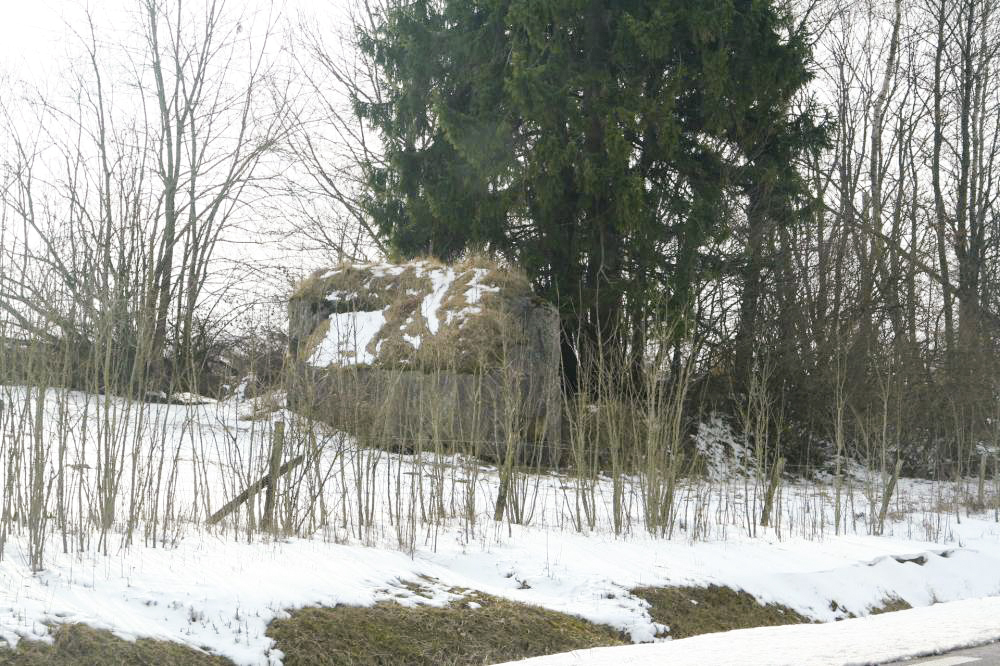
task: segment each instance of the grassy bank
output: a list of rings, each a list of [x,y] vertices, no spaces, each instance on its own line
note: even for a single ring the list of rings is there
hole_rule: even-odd
[[[393,602],[383,602],[371,607],[310,607],[293,611],[288,618],[273,621],[268,629],[287,666],[328,664],[377,665],[488,664],[585,648],[625,644],[628,640],[612,628],[588,622],[584,619],[472,591],[446,607],[419,606],[410,608]],[[14,650],[0,648],[0,666],[66,665],[71,666],[174,664],[182,666],[216,666],[231,664],[230,660],[173,643],[146,639],[125,641],[108,632],[70,623],[54,629],[52,644],[22,640]],[[649,602],[652,618],[670,627],[670,636],[677,638],[731,629],[809,622],[808,618],[777,604],[761,604],[747,593],[724,587],[698,587],[639,588],[631,592]]]

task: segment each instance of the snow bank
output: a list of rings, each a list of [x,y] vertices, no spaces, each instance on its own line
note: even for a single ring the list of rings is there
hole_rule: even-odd
[[[704,635],[663,643],[583,650],[507,663],[522,666],[659,666],[666,664],[673,666],[738,663],[744,666],[831,666],[878,663],[939,653],[1000,640],[1000,597],[961,601],[827,624],[756,628]]]
[[[214,510],[244,487],[233,479],[259,478],[267,458],[270,421],[241,421],[242,403],[231,401],[205,405],[150,404],[133,441],[167,451],[179,461],[174,485],[164,485],[160,501],[169,493],[178,517],[163,539],[145,541],[141,524],[130,547],[117,527],[110,537],[109,555],[97,554],[96,537],[80,552],[63,553],[57,533],[48,542],[43,573],[29,571],[26,536],[10,533],[0,565],[0,639],[48,638],[48,622],[83,622],[130,639],[145,636],[180,642],[230,657],[239,664],[279,663],[280,657],[264,630],[269,622],[293,608],[319,604],[371,605],[382,599],[443,605],[454,598],[449,589],[466,588],[574,615],[620,629],[639,642],[670,634],[651,619],[647,603],[629,593],[633,587],[716,584],[743,590],[763,602],[777,602],[820,622],[865,614],[891,597],[917,606],[1000,594],[1000,526],[992,514],[938,513],[942,498],[953,492],[951,485],[903,479],[885,537],[865,536],[863,520],[869,508],[859,490],[854,497],[848,535],[832,535],[828,485],[784,483],[776,509],[776,529],[760,529],[754,538],[741,523],[748,499],[744,480],[678,488],[679,525],[672,539],[653,539],[642,528],[641,490],[626,486],[623,498],[634,521],[625,535],[615,537],[607,511],[611,480],[600,478],[595,491],[599,513],[593,531],[577,533],[573,519],[573,480],[555,474],[532,477],[532,525],[499,524],[491,519],[500,477],[493,467],[470,468],[462,459],[404,456],[360,448],[342,435],[324,441],[323,474],[328,476],[326,504],[337,518],[308,538],[246,543],[243,526],[224,523],[219,531],[202,527],[207,508]],[[340,525],[356,516],[357,470],[371,470],[370,488],[390,488],[415,505],[425,490],[436,486],[456,512],[435,523],[420,522],[419,513],[398,515],[384,494],[372,493],[372,526]],[[924,619],[919,630],[933,646],[911,648],[922,652],[996,637],[981,620],[1000,632],[995,601],[929,608],[961,608],[967,633],[956,633],[952,644],[929,632],[938,615],[907,615]],[[846,620],[829,626],[743,632],[750,652],[780,631],[821,646],[853,644],[839,627],[868,626]],[[69,393],[65,407],[68,423],[100,422],[103,405],[116,398]],[[95,449],[71,438],[69,455],[87,487],[94,487]],[[858,649],[887,650],[905,641],[884,638],[893,626],[880,616],[872,632],[856,634]],[[663,649],[683,650],[695,638],[623,652],[618,663]],[[431,599],[416,598],[402,582],[430,579]],[[398,552],[404,534],[414,534],[413,553]],[[699,514],[713,517],[710,531],[698,531]],[[699,663],[733,663],[731,646],[726,660],[698,656]],[[285,419],[291,429],[296,417],[281,410],[271,417]],[[472,498],[474,521],[466,523],[468,499]],[[845,663],[807,661],[792,651],[794,663]],[[893,658],[914,652],[871,652]],[[129,478],[132,459],[126,457],[123,478]],[[54,403],[46,408],[53,418],[60,412]],[[698,496],[707,503],[695,510]]]
[[[303,539],[249,545],[226,538],[190,534],[172,549],[138,547],[108,556],[52,554],[46,572],[32,575],[26,568],[26,557],[15,548],[0,564],[0,637],[12,643],[21,637],[46,638],[48,622],[79,622],[111,630],[122,638],[153,637],[208,649],[242,664],[280,663],[280,656],[265,633],[267,624],[290,609],[310,605],[369,605],[388,598],[407,604],[444,605],[456,597],[447,590],[460,586],[574,615],[629,632],[634,640],[649,641],[667,629],[651,621],[645,602],[628,593],[636,585],[722,584],[744,589],[759,598],[783,603],[816,619],[828,620],[839,614],[829,608],[831,596],[853,612],[861,612],[893,593],[915,604],[1000,593],[1000,557],[992,535],[994,556],[971,549],[956,549],[949,558],[931,555],[924,567],[877,555],[886,552],[912,552],[915,545],[871,538],[771,544],[764,542],[681,544],[639,539],[624,541],[516,527],[506,540],[483,534],[481,543],[464,543],[457,531],[440,534],[438,552],[423,547],[412,556],[397,551]],[[810,626],[730,632],[730,638],[698,637],[615,652],[595,651],[565,656],[542,664],[697,663],[756,663],[838,664],[877,658],[893,658],[1000,638],[1000,599],[962,605],[938,604],[904,616],[914,621],[896,620],[896,614]],[[401,582],[428,582],[433,598],[414,596]],[[952,621],[946,609],[959,609]]]

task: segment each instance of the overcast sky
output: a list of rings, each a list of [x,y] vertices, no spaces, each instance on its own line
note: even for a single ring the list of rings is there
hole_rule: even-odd
[[[69,53],[79,52],[77,45],[72,43],[72,26],[82,27],[84,12],[88,9],[93,14],[101,32],[135,28],[134,21],[129,20],[129,10],[136,7],[138,0],[0,0],[0,71],[20,79],[37,82],[59,68]],[[300,15],[317,16],[324,25],[333,25],[345,21],[351,0],[274,0],[273,4],[286,19],[293,19]],[[227,5],[233,10],[249,3],[244,0],[228,0]],[[267,5],[267,0],[262,0],[259,5]]]
[[[0,66],[0,70],[19,73],[44,66],[50,66],[57,60],[53,54],[63,52],[64,14],[66,9],[72,9],[76,3],[64,2],[57,0],[0,0]]]
[[[87,34],[86,12],[93,16],[103,63],[115,79],[113,63],[121,63],[121,44],[134,43],[142,26],[138,15],[141,0],[0,0],[0,104],[14,102],[35,88],[49,99],[59,99],[62,92],[70,93],[66,76],[74,67],[86,72],[90,68],[80,59],[86,52],[79,36]],[[273,237],[261,238],[244,225],[259,222],[270,230],[277,230],[286,216],[269,206],[260,208],[254,220],[239,219],[217,249],[216,258],[227,265],[231,261],[263,271],[276,264],[289,268],[292,273],[307,273],[314,261],[324,261],[322,254],[310,257]],[[269,49],[286,42],[300,18],[316,17],[324,33],[344,29],[351,0],[224,0],[228,15],[242,14],[249,5],[259,9],[251,23],[261,29],[270,23],[276,28]],[[114,97],[119,112],[128,114],[129,89],[127,85]],[[255,298],[264,287],[259,273],[248,284]],[[185,9],[192,10],[203,0],[184,0]],[[128,72],[118,71],[124,81],[131,80]],[[295,251],[295,261],[290,260],[288,253]],[[279,281],[283,273],[275,272],[275,279]],[[0,144],[0,163],[5,158]]]

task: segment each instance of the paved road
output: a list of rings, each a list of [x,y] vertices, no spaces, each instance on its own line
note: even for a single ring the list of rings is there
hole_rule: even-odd
[[[962,665],[975,666],[1000,666],[1000,642],[978,647],[951,652],[947,654],[905,661],[894,662],[885,666],[958,666]]]

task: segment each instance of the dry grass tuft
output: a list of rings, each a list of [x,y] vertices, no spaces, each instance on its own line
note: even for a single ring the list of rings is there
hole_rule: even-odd
[[[502,339],[510,324],[510,310],[525,299],[534,300],[529,281],[520,271],[501,267],[485,258],[474,256],[450,266],[425,259],[395,266],[381,264],[367,265],[342,265],[333,269],[317,271],[301,282],[290,300],[315,305],[314,312],[383,311],[386,323],[369,345],[368,353],[377,351],[375,366],[386,368],[472,372],[497,364],[503,356]],[[455,271],[455,277],[444,294],[436,313],[440,326],[433,336],[421,311],[421,304],[432,294],[433,284],[428,272],[445,268]],[[330,324],[325,320],[305,336],[305,343],[300,349],[300,360],[305,360],[322,340]],[[477,303],[469,304],[468,293],[474,280],[482,288]],[[419,348],[415,349],[409,340],[420,338]]]
[[[16,649],[0,648],[0,666],[104,666],[110,664],[124,666],[141,666],[165,664],[180,666],[220,666],[233,664],[230,660],[174,643],[141,638],[134,642],[123,640],[104,630],[99,630],[80,624],[67,624],[56,627],[53,633],[54,644],[23,640],[18,643]]]
[[[571,616],[482,594],[473,593],[448,607],[440,608],[425,606],[411,608],[387,601],[370,607],[307,608],[292,612],[291,618],[272,622],[267,633],[285,655],[285,666],[322,664],[393,665],[487,664],[593,647],[624,644],[615,630]]]
[[[810,620],[787,607],[776,604],[762,604],[746,592],[712,585],[707,587],[658,587],[636,588],[630,592],[650,603],[650,614],[655,621],[670,626],[669,637],[679,638],[708,633],[753,627],[808,623]]]
[[[887,597],[880,606],[875,606],[869,609],[869,613],[873,615],[890,612],[894,612],[911,609],[913,606],[904,600],[897,597]]]

